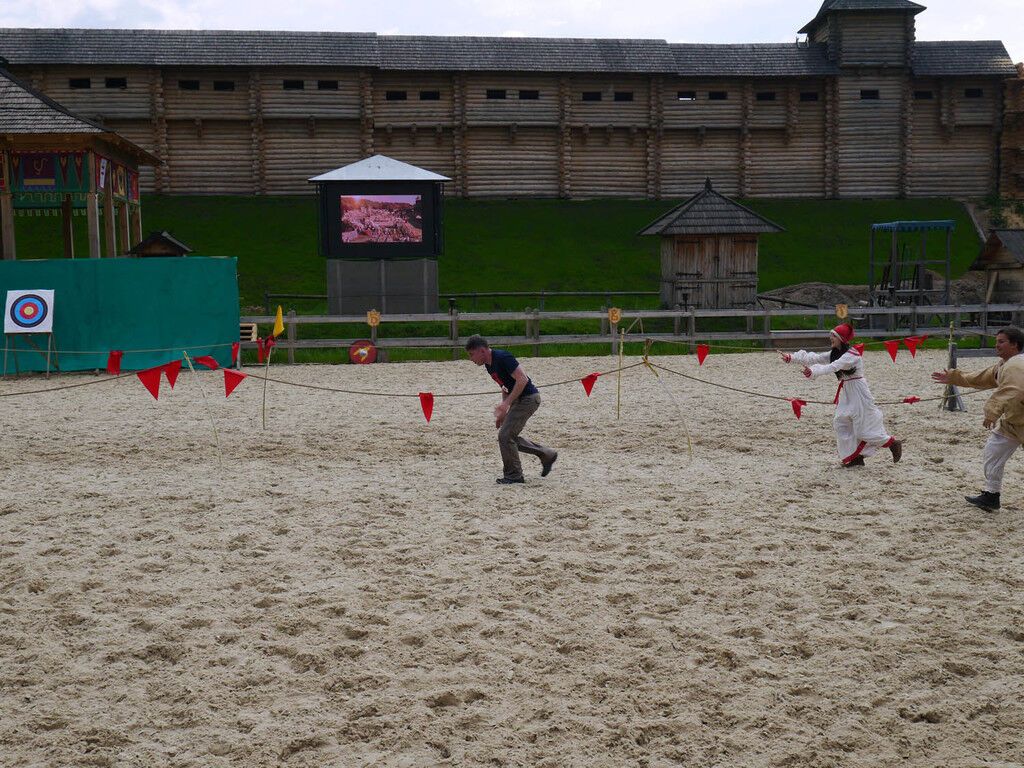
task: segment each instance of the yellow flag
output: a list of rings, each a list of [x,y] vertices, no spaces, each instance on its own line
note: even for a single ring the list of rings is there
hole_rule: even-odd
[[[283,316],[281,304],[277,309],[273,332],[274,338],[284,332]]]

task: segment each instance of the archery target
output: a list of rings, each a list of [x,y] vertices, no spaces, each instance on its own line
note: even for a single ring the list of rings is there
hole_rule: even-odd
[[[52,333],[54,290],[11,290],[7,292],[4,320],[4,330],[5,334],[28,333]]]

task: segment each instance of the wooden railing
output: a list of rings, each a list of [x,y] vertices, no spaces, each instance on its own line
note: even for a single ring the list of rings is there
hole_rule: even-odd
[[[620,339],[620,329],[629,331],[628,340],[650,339],[674,341],[692,345],[698,342],[731,340],[761,343],[767,348],[785,341],[819,337],[837,321],[832,306],[815,308],[728,310],[622,310],[619,323],[611,323],[607,311],[458,312],[417,314],[383,314],[380,319],[381,325],[434,323],[447,325],[448,336],[424,337],[381,337],[377,327],[369,327],[366,315],[298,315],[292,310],[285,317],[286,335],[278,340],[278,347],[287,351],[289,362],[293,362],[296,349],[334,349],[346,347],[358,339],[368,339],[380,348],[433,348],[461,350],[469,333],[465,333],[465,325],[497,321],[523,323],[523,335],[487,335],[489,342],[497,346],[533,346],[537,355],[542,344],[610,344],[613,354]],[[851,312],[860,339],[892,338],[926,333],[947,335],[952,322],[954,337],[981,336],[983,343],[1010,319],[1019,324],[1024,316],[1023,304],[952,305],[893,307],[852,307]],[[347,338],[299,338],[299,326],[313,325],[360,324],[366,332]],[[595,331],[588,333],[541,334],[542,323],[556,321],[591,321]],[[817,327],[811,329],[772,329],[772,321],[781,318],[813,318]],[[701,330],[699,324],[732,319],[745,320],[746,330]],[[641,332],[639,320],[672,320],[672,332]],[[253,322],[265,328],[263,336],[273,324],[275,316],[242,316],[241,322]],[[243,348],[254,348],[254,343],[242,343]]]

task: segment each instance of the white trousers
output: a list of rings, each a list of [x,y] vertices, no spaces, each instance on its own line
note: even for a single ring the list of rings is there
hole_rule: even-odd
[[[985,490],[991,493],[1000,493],[1005,465],[1012,454],[1022,445],[1015,440],[993,431],[985,445],[983,453],[983,465],[985,480]]]

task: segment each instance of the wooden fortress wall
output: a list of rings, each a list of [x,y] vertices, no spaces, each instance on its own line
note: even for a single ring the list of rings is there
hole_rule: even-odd
[[[907,29],[893,25],[891,42],[876,49],[879,26],[868,35],[846,26],[843,38],[830,40],[841,56],[884,58],[878,66],[846,67],[841,75],[804,79],[722,78],[688,79],[662,75],[639,75],[381,71],[372,69],[127,67],[11,66],[13,73],[75,112],[96,118],[165,161],[164,167],[142,171],[143,191],[177,194],[310,194],[307,178],[374,154],[384,154],[451,177],[448,194],[475,196],[679,198],[696,192],[707,175],[724,195],[820,198],[982,196],[1001,186],[1010,195],[1022,190],[1024,121],[1014,117],[1003,132],[1004,100],[1018,116],[1024,105],[1021,84],[996,77],[922,79],[907,75],[897,39]]]

